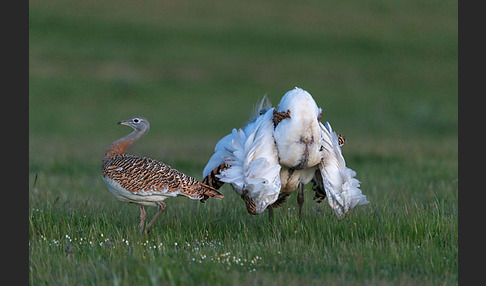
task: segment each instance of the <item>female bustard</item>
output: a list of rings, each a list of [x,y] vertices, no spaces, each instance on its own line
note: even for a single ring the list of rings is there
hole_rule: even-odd
[[[299,216],[302,217],[302,207],[304,200],[304,185],[312,181],[316,199],[321,202],[326,196],[329,204],[339,218],[344,217],[348,211],[356,206],[369,203],[359,188],[360,182],[354,178],[356,173],[347,167],[341,152],[341,147],[345,139],[334,132],[329,123],[321,124],[322,111],[308,92],[300,88],[295,88],[284,95],[277,108],[273,108],[263,99],[257,110],[256,118],[243,129],[235,129],[216,144],[215,151],[203,171],[203,182],[218,189],[223,183],[230,183],[235,191],[245,200],[247,209],[250,214],[259,214],[268,208],[270,219],[273,213],[272,208],[280,205],[295,189],[299,188],[298,198]]]
[[[131,155],[124,153],[127,148],[135,141],[145,135],[149,130],[150,126],[149,122],[146,118],[138,116],[131,119],[118,122],[118,124],[124,125],[132,127],[134,131],[127,135],[115,141],[109,146],[105,152],[101,170],[103,180],[113,195],[120,201],[138,204],[140,208],[140,231],[148,233],[153,224],[164,210],[166,206],[164,200],[170,197],[181,195],[203,202],[210,197],[223,198],[223,195],[213,188],[199,182],[195,179],[172,168],[168,165],[164,163],[153,159]],[[149,223],[145,227],[145,222],[146,214],[144,206],[158,206],[158,211]]]

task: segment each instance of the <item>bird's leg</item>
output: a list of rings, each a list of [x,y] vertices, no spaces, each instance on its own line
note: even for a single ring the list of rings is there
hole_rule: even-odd
[[[269,218],[269,222],[272,223],[274,219],[273,219],[274,217],[273,212],[273,208],[271,205],[267,207],[269,215],[268,218]]]
[[[302,208],[304,201],[304,185],[302,184],[299,185],[299,190],[297,198],[298,204],[298,211],[299,219],[302,219]]]
[[[141,233],[144,233],[145,226],[146,212],[144,206],[141,205],[139,206],[140,210],[140,223],[139,225]]]
[[[149,234],[150,228],[151,228],[153,224],[161,214],[164,210],[166,208],[166,204],[164,202],[160,201],[161,202],[156,202],[158,206],[158,211],[154,216],[150,222],[148,224],[145,230],[147,234],[148,232]]]

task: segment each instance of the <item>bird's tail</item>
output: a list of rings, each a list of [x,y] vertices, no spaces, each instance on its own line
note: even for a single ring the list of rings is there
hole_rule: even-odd
[[[201,189],[200,196],[200,202],[203,203],[210,197],[218,198],[219,199],[223,199],[224,197],[224,195],[222,194],[214,188],[202,183],[200,185]]]

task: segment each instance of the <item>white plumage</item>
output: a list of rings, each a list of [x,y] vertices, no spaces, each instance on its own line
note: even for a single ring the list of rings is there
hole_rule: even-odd
[[[278,205],[296,189],[300,188],[298,199],[300,216],[303,202],[303,186],[312,181],[318,198],[327,197],[329,204],[339,218],[344,217],[348,211],[356,206],[369,203],[359,188],[360,182],[355,178],[356,172],[346,167],[338,137],[328,122],[321,124],[322,111],[308,92],[298,87],[285,93],[276,109],[270,107],[265,97],[257,109],[256,119],[243,129],[235,129],[216,144],[215,151],[203,171],[205,181],[231,184],[233,188],[245,201],[249,214],[260,214],[266,209],[272,210],[272,204]],[[224,164],[225,168],[218,168]]]
[[[297,88],[287,92],[282,98],[278,106],[278,112],[285,112],[290,109],[290,118],[283,119],[275,128],[274,135],[280,159],[280,164],[289,168],[302,169],[308,166],[316,166],[320,161],[322,156],[319,153],[319,145],[320,131],[318,119],[322,110],[319,108],[310,94],[304,90]]]
[[[344,217],[348,211],[356,206],[369,203],[359,188],[360,182],[355,178],[356,172],[351,169],[346,167],[345,161],[340,148],[337,135],[332,129],[330,124],[327,121],[326,124],[319,123],[322,131],[321,142],[323,149],[322,160],[319,164],[319,168],[327,198],[330,206],[338,217]]]
[[[223,163],[228,163],[231,167],[221,172],[218,176],[221,181],[227,183],[231,183],[235,191],[240,195],[246,195],[252,198],[255,203],[256,208],[255,210],[258,214],[264,211],[268,206],[277,200],[280,189],[280,181],[279,177],[280,167],[278,160],[277,151],[272,134],[273,132],[273,108],[268,110],[262,115],[257,117],[255,121],[249,124],[243,129],[233,129],[232,133],[226,136],[217,143],[214,154],[209,161],[203,172],[203,177],[207,176],[213,169]]]

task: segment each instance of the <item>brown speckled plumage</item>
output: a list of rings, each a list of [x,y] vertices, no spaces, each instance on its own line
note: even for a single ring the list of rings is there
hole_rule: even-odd
[[[195,179],[177,170],[162,162],[153,159],[126,154],[121,154],[102,160],[102,173],[103,177],[115,180],[117,182],[128,191],[133,193],[142,195],[154,192],[159,192],[170,195],[169,193],[178,192],[182,195],[195,199],[205,199],[209,196],[220,197],[212,188],[201,183]]]
[[[245,205],[247,209],[247,212],[252,215],[258,215],[258,213],[256,211],[256,205],[254,202],[253,198],[247,195],[248,191],[243,191],[243,193],[241,196],[241,198],[245,201]]]
[[[312,180],[312,189],[314,190],[315,194],[313,199],[316,200],[317,203],[321,203],[326,197],[326,192],[325,194],[324,186],[322,182],[322,176],[319,170],[316,170],[314,177]]]
[[[225,183],[221,182],[218,177],[215,176],[219,174],[225,170],[231,167],[228,163],[223,163],[218,166],[211,171],[207,176],[203,178],[202,183],[214,188],[217,190]]]
[[[287,118],[291,118],[290,111],[290,110],[279,112],[278,113],[275,109],[273,112],[273,119],[274,127],[275,127],[283,120]]]
[[[346,139],[343,135],[339,134],[337,135],[338,139],[338,142],[339,146],[343,146],[346,142]]]

